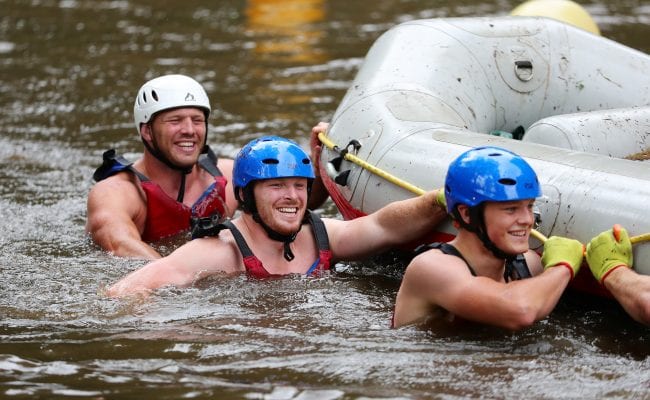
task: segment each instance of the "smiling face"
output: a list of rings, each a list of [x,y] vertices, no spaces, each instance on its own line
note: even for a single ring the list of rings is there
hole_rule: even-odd
[[[508,254],[520,254],[526,252],[529,248],[528,239],[535,220],[533,212],[534,199],[504,202],[486,202],[484,210],[484,220],[489,239],[501,250]]]
[[[177,108],[158,113],[150,124],[144,124],[141,131],[144,138],[149,141],[154,149],[158,149],[163,156],[179,167],[191,167],[196,163],[204,145],[206,136],[206,121],[204,112],[197,108]]]
[[[296,232],[300,227],[306,210],[307,198],[307,188],[308,186],[306,178],[281,178],[277,179],[269,179],[256,182],[253,191],[258,213],[264,223],[277,232],[284,235],[290,235]]]

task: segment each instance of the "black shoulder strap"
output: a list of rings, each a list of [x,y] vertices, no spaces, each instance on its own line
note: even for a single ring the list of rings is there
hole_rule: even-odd
[[[532,277],[525,258],[523,254],[519,254],[514,257],[506,260],[504,274],[504,278],[506,282],[513,280],[519,280],[528,278]]]
[[[129,161],[122,156],[116,153],[115,149],[109,149],[102,154],[103,161],[101,166],[97,168],[93,175],[93,179],[98,182],[111,176],[117,172],[124,170],[128,170],[136,174],[141,181],[148,181],[149,179],[144,175],[132,167],[133,163]]]
[[[415,256],[425,252],[432,249],[438,249],[445,254],[455,256],[463,260],[463,261],[467,266],[470,272],[473,276],[477,276],[474,270],[463,256],[453,245],[443,242],[435,242],[428,244],[420,245],[414,250]]]
[[[205,170],[213,176],[223,176],[223,175],[217,166],[218,157],[216,155],[208,145],[205,145],[203,151],[199,157],[198,164]]]
[[[453,255],[458,257],[466,261],[462,255],[454,246],[444,242],[433,242],[435,243],[424,244],[417,247],[414,249],[415,256],[432,249],[437,249],[441,250],[444,254]]]
[[[241,253],[244,258],[249,257],[254,255],[249,247],[246,242],[242,234],[231,221],[227,220],[222,223],[222,229],[229,229],[231,232]]]
[[[308,217],[311,223],[317,245],[319,250],[329,250],[329,240],[325,225],[321,219],[319,215],[308,209]]]
[[[310,210],[308,216],[310,220],[316,241],[319,250],[329,250],[329,241],[325,225],[324,224],[319,216]],[[218,231],[225,229],[230,230],[243,257],[253,256],[254,255],[245,240],[243,236],[236,226],[229,220],[227,220],[218,225]]]

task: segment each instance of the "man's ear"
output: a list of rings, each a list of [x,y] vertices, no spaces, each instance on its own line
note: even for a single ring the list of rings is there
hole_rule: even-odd
[[[465,223],[468,224],[470,223],[470,208],[466,205],[462,204],[458,204],[457,207],[460,216]]]
[[[143,139],[149,143],[151,143],[153,139],[152,138],[151,124],[149,123],[144,123],[140,124],[140,134]]]

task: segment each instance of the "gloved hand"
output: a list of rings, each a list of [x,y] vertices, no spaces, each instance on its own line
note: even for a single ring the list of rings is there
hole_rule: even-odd
[[[435,197],[436,204],[446,210],[447,203],[446,205],[446,203],[445,192],[443,188],[441,188],[437,190],[436,199]]]
[[[571,279],[578,273],[583,259],[584,247],[579,241],[563,237],[556,236],[552,236],[545,241],[543,254],[541,260],[545,270],[558,265],[564,265],[570,268],[572,274]]]
[[[605,231],[593,238],[587,246],[586,257],[592,273],[597,280],[602,284],[609,272],[620,266],[632,267],[633,259],[632,247],[627,230],[615,224],[614,229]]]

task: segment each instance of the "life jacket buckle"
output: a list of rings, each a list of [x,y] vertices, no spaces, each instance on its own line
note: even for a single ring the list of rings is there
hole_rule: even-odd
[[[220,232],[224,227],[222,224],[224,217],[218,212],[206,217],[191,217],[190,220],[191,234],[191,238],[194,239],[205,237],[213,237],[218,236]]]

